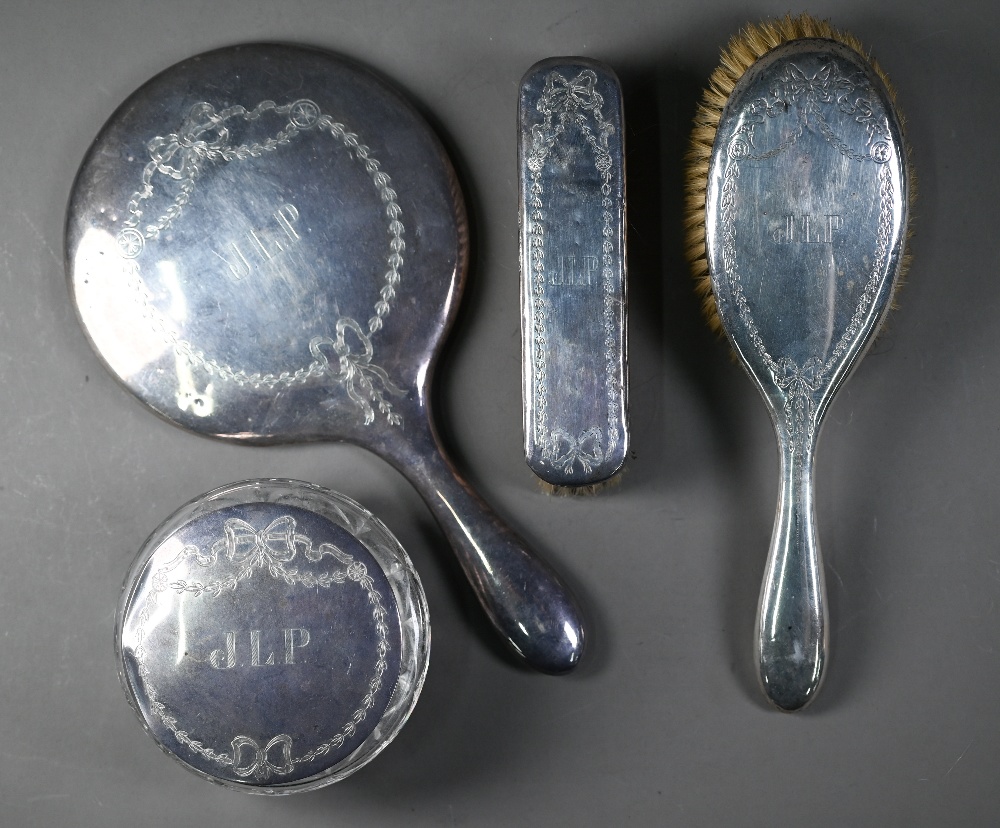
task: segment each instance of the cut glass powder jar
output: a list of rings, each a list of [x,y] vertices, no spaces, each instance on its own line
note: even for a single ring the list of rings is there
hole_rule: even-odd
[[[169,754],[195,773],[223,786],[253,793],[281,794],[313,789],[340,780],[370,761],[393,739],[412,712],[428,666],[430,635],[426,598],[407,554],[386,527],[367,510],[343,495],[309,484],[290,480],[253,480],[216,489],[184,506],[151,534],[128,572],[116,618],[116,648],[121,682],[147,733]]]

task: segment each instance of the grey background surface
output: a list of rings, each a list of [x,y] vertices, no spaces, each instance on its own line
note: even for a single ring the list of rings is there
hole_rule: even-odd
[[[723,44],[743,23],[789,10],[784,3],[368,2],[3,2],[0,18],[0,424],[0,822],[4,825],[760,825],[995,825],[1000,817],[1000,508],[1000,428],[997,424],[1000,306],[996,236],[997,8],[986,2],[818,2],[810,7],[868,43],[898,88],[920,183],[913,265],[888,328],[831,409],[818,454],[818,510],[830,597],[833,648],[827,683],[813,708],[793,717],[769,711],[755,687],[750,656],[752,624],[776,500],[777,460],[769,417],[746,376],[702,325],[682,257],[682,157],[696,101]],[[491,503],[565,575],[586,605],[591,645],[584,665],[567,678],[526,673],[496,644],[428,512],[407,483],[384,463],[359,449],[331,444],[258,449],[209,441],[161,421],[114,383],[85,342],[66,291],[62,247],[64,208],[77,165],[101,124],[128,94],[162,68],[209,48],[262,38],[318,45],[362,60],[402,87],[427,115],[455,158],[468,201],[474,248],[467,293],[436,382],[440,426],[458,464]],[[377,761],[340,785],[297,797],[268,800],[215,789],[166,759],[140,729],[118,686],[112,644],[113,613],[124,571],[147,534],[184,501],[218,485],[260,475],[295,477],[339,489],[376,512],[401,539],[422,575],[431,606],[434,642],[428,684],[410,722]],[[516,93],[521,73],[543,56],[585,54],[611,63],[623,81],[628,129],[632,459],[619,487],[591,499],[555,499],[541,493],[522,459],[515,146]]]

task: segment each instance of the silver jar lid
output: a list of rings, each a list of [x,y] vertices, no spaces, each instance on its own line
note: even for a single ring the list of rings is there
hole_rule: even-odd
[[[274,479],[246,481],[220,488],[189,503],[164,522],[145,543],[127,574],[116,618],[116,647],[121,682],[145,729],[165,752],[199,775],[224,786],[253,793],[280,794],[312,789],[340,780],[366,764],[391,741],[408,718],[419,695],[428,666],[430,635],[426,597],[408,556],[389,530],[367,510],[343,495],[307,483]]]

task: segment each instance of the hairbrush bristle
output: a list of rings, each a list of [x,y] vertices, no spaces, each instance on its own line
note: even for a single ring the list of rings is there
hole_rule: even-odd
[[[542,491],[546,494],[558,497],[586,497],[593,496],[620,485],[626,470],[622,470],[606,480],[597,483],[578,486],[558,486],[539,479],[539,485]]]
[[[896,96],[895,89],[879,65],[856,37],[833,27],[829,22],[802,14],[749,25],[733,37],[722,51],[719,65],[711,76],[697,109],[689,148],[686,154],[685,250],[696,284],[695,289],[702,301],[702,312],[710,328],[721,336],[723,332],[710,277],[706,248],[705,223],[706,192],[711,154],[723,110],[736,85],[750,67],[766,54],[784,43],[801,38],[822,38],[836,41],[856,51],[866,60],[883,83],[894,106]],[[915,182],[909,162],[909,147],[906,143],[906,159],[909,183],[908,196],[911,206],[915,195]],[[904,249],[894,299],[910,262],[910,253]],[[901,125],[905,126],[904,119],[897,109]],[[906,247],[912,231],[907,231]]]

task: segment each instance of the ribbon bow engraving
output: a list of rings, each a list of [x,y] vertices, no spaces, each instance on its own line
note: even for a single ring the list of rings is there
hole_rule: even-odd
[[[772,376],[776,385],[787,393],[785,408],[791,436],[794,438],[813,431],[812,415],[815,407],[813,397],[825,373],[825,366],[821,360],[814,358],[809,359],[800,367],[788,358],[782,358],[772,369]]]
[[[596,427],[587,430],[575,438],[562,429],[558,428],[552,431],[543,453],[543,459],[561,468],[564,473],[571,474],[575,463],[579,462],[584,472],[590,474],[594,466],[602,462],[604,458],[601,429]]]
[[[280,579],[290,585],[299,584],[309,587],[329,588],[333,583],[342,584],[348,580],[367,586],[370,582],[365,565],[332,543],[326,542],[315,546],[307,536],[297,533],[295,519],[288,514],[273,521],[261,531],[240,518],[228,518],[223,525],[224,537],[215,542],[206,555],[193,545],[186,545],[175,558],[153,576],[154,594],[169,588],[181,593],[190,593],[198,597],[204,593],[216,597],[226,590],[234,590],[240,582],[252,577],[255,568],[266,569],[272,577]],[[208,582],[180,580],[170,582],[166,573],[185,559],[193,558],[199,567],[207,568],[215,564],[221,555],[238,566],[237,571],[224,578]],[[344,564],[345,568],[318,573],[285,567],[301,551],[309,563],[318,563],[327,555]]]
[[[246,736],[238,736],[232,740],[233,755],[232,759],[233,771],[237,776],[245,778],[252,775],[261,781],[267,780],[272,775],[287,775],[295,769],[291,758],[292,738],[286,734],[281,734],[271,739],[263,749],[252,739]],[[276,746],[280,748],[280,764],[273,763],[269,757]],[[252,754],[252,762],[244,763],[244,752]]]
[[[597,92],[595,86],[598,77],[591,69],[582,70],[571,82],[557,72],[552,72],[547,76],[544,90],[536,108],[543,114],[548,115],[580,109],[591,111],[600,109],[603,104],[603,97]]]
[[[849,80],[841,75],[832,64],[827,64],[818,69],[811,77],[793,63],[789,63],[785,72],[780,79],[785,85],[789,99],[794,102],[801,96],[808,102],[829,102],[835,99],[836,93],[845,91],[850,93],[854,88],[854,84]]]
[[[151,160],[156,164],[157,171],[179,181],[196,176],[199,171],[199,160],[208,154],[205,150],[220,150],[228,144],[230,133],[211,104],[203,102],[194,105],[186,117],[179,131],[170,135],[154,137],[147,145]],[[176,156],[179,162],[175,165],[169,164]]]
[[[385,415],[390,425],[399,425],[403,422],[400,415],[392,411],[392,406],[385,397],[385,393],[400,396],[406,393],[391,381],[386,371],[371,362],[374,352],[370,338],[354,319],[343,317],[336,323],[336,340],[326,337],[314,337],[309,344],[310,352],[323,369],[332,372],[330,361],[323,348],[331,348],[336,358],[335,380],[346,388],[349,397],[364,410],[364,425],[370,425],[375,419],[373,404]],[[361,345],[361,352],[353,351],[345,335],[349,330]]]
[[[870,85],[863,77],[846,75],[836,63],[826,63],[811,73],[790,62],[775,79],[766,96],[750,101],[747,106],[744,124],[737,130],[730,148],[730,155],[737,160],[749,158],[759,160],[773,157],[794,144],[809,125],[842,153],[853,160],[884,164],[891,155],[891,148],[887,141],[890,135],[884,111],[880,111],[872,97]],[[798,127],[777,146],[766,151],[755,152],[755,128],[764,123],[764,116],[773,119],[792,111],[793,106],[797,109]],[[849,132],[842,137],[828,121],[823,106],[831,103],[842,113],[864,128],[866,133],[866,149],[859,151],[852,146],[855,140]]]
[[[526,164],[532,172],[538,173],[542,168],[548,154],[569,123],[574,123],[582,130],[587,141],[595,152],[595,158],[600,162],[607,153],[607,137],[615,127],[603,117],[602,109],[604,101],[602,96],[596,89],[597,75],[588,68],[569,81],[557,71],[550,72],[546,77],[545,86],[536,106],[539,112],[545,116],[544,122],[532,127],[532,150]],[[610,157],[606,166],[610,168]]]
[[[295,520],[287,515],[276,519],[262,530],[258,531],[250,524],[238,518],[226,519],[224,526],[225,536],[224,540],[226,556],[236,564],[245,564],[250,567],[262,567],[266,565],[271,569],[276,564],[287,563],[296,556],[296,543],[305,543],[306,537],[295,534]]]

